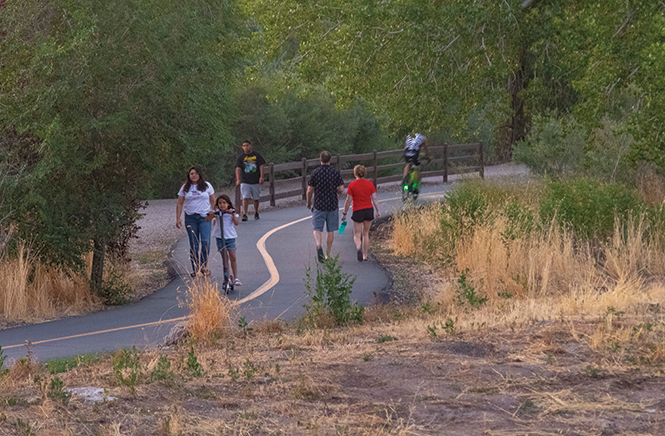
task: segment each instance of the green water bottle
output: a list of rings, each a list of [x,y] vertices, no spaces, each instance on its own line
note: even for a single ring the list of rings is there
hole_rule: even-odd
[[[344,231],[347,224],[347,222],[346,220],[342,220],[339,230],[339,233],[342,234],[343,234]]]

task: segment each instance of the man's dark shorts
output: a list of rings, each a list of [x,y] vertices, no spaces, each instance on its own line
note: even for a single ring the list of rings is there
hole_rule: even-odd
[[[405,162],[408,163],[412,163],[412,165],[417,166],[421,165],[420,164],[419,157],[420,153],[419,152],[414,155],[409,156],[405,152],[404,156]]]

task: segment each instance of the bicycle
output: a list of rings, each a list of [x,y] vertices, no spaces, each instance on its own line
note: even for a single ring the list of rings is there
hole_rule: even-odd
[[[409,164],[410,166],[409,170],[406,176],[403,178],[401,186],[402,199],[405,203],[411,199],[411,202],[417,200],[420,191],[421,181],[422,178],[419,171],[416,170],[416,166],[412,164]],[[430,158],[426,156],[427,164],[431,162]]]

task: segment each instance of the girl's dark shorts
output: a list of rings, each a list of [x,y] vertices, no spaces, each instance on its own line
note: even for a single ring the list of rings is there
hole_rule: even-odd
[[[374,218],[374,209],[372,208],[368,208],[359,210],[353,212],[351,219],[355,222],[362,223],[360,222],[368,221],[372,221]]]

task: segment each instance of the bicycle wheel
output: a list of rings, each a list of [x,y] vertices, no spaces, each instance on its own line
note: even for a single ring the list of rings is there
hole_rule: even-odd
[[[407,201],[411,191],[410,182],[410,174],[406,174],[408,175],[402,180],[401,189],[401,193],[403,202]]]

